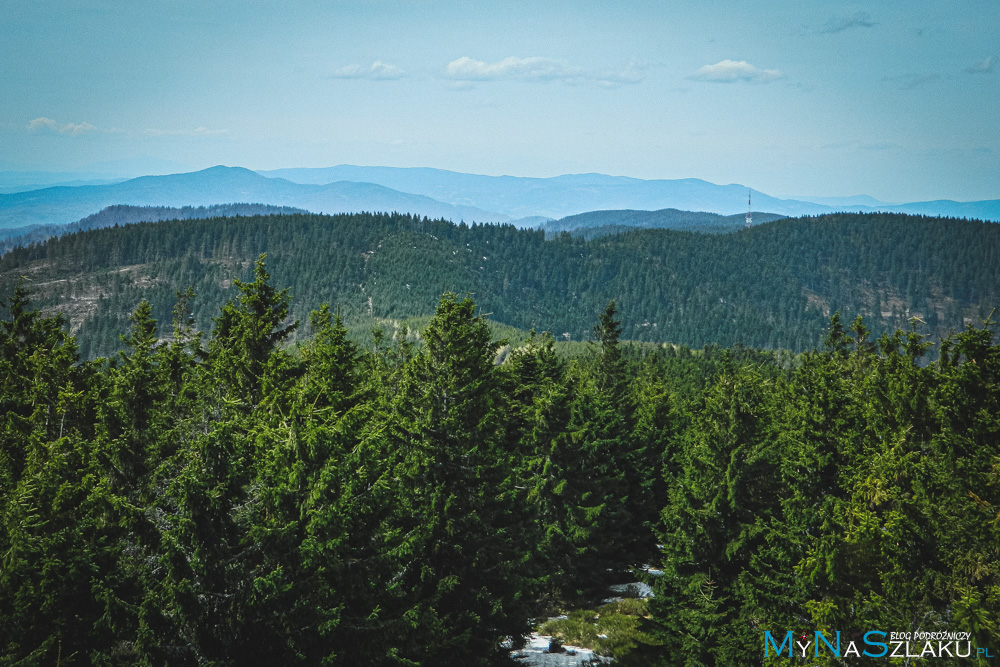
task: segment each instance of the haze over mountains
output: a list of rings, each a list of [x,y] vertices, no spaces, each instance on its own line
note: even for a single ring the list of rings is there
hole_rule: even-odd
[[[324,169],[286,169],[261,173],[304,183],[316,183],[333,180],[366,181],[408,192],[418,192],[442,201],[465,204],[501,213],[514,218],[541,216],[555,219],[590,211],[626,209],[657,210],[667,208],[728,214],[745,211],[748,188],[741,185],[717,185],[699,179],[647,180],[599,174],[575,174],[544,178],[472,175],[426,168],[361,167],[343,165]],[[780,200],[753,190],[755,209],[789,215],[797,215],[832,210],[806,202]]]
[[[598,174],[580,174],[543,178],[473,175],[428,168],[362,167],[343,165],[319,169],[288,169],[258,172],[238,167],[219,166],[195,172],[156,176],[145,176],[124,181],[74,186],[63,185],[0,195],[0,229],[72,223],[112,205],[167,206],[206,206],[239,202],[294,207],[320,213],[371,211],[398,211],[455,221],[512,222],[519,226],[538,226],[545,221],[597,210],[651,210],[673,209],[735,215],[745,211],[748,188],[739,184],[719,185],[697,179],[649,180]],[[1000,221],[1000,200],[973,202],[938,201],[883,205],[864,197],[815,199],[811,201],[776,198],[752,189],[753,210],[788,216],[821,214],[836,211],[866,212],[877,210]],[[16,181],[40,177],[0,174],[0,186],[16,187]]]
[[[452,204],[463,204],[505,214],[513,218],[540,216],[559,218],[591,211],[627,209],[655,211],[668,208],[731,215],[745,212],[748,187],[739,184],[719,185],[698,179],[650,180],[600,174],[573,174],[547,178],[473,175],[428,168],[364,167],[349,165],[317,169],[285,169],[259,172],[263,174],[303,183],[319,183],[340,180],[371,182],[402,191],[422,194]],[[774,197],[750,188],[752,195],[753,209],[788,216],[821,214],[837,211],[860,212],[887,211],[940,216],[966,217],[1000,221],[1000,200],[957,202],[946,200],[897,204],[885,204],[866,196],[791,199]]]
[[[90,163],[75,169],[59,171],[15,171],[11,165],[0,161],[0,194],[22,192],[56,186],[102,185],[117,183],[133,178],[150,175],[166,175],[194,171],[193,167],[168,160],[146,156],[134,157],[136,158],[103,161]]]
[[[293,183],[282,178],[267,178],[244,168],[219,166],[196,172],[163,176],[146,176],[108,185],[69,187],[61,186],[0,196],[0,228],[5,228],[73,222],[111,205],[120,204],[151,206],[206,206],[234,202],[296,207],[319,213],[356,212],[367,210],[402,211],[433,217],[504,222],[507,216],[500,216],[470,207],[445,204],[423,196],[399,192],[371,183],[341,182],[318,185]]]

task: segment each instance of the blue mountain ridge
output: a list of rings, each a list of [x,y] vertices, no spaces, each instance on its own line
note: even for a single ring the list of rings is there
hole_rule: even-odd
[[[521,226],[537,226],[542,218],[557,219],[590,211],[674,209],[730,215],[744,212],[748,190],[752,193],[754,210],[789,216],[814,215],[838,211],[868,212],[886,211],[1000,221],[1000,200],[971,202],[935,201],[879,206],[837,206],[773,197],[737,184],[719,185],[698,179],[648,180],[599,174],[575,174],[546,178],[474,175],[429,168],[362,167],[342,165],[330,168],[277,170],[258,173],[245,168],[218,166],[194,172],[157,176],[145,176],[110,184],[49,187],[23,192],[0,194],[0,229],[71,223],[115,204],[147,206],[206,206],[225,203],[252,203],[295,207],[318,213],[345,213],[363,211],[395,211],[465,222],[512,222]]]
[[[830,198],[824,203],[774,197],[739,184],[719,185],[699,179],[649,180],[592,173],[563,175],[549,178],[475,175],[429,168],[368,167],[349,165],[340,165],[335,167],[283,169],[259,172],[264,175],[283,178],[302,183],[319,183],[337,180],[365,181],[407,192],[422,194],[447,203],[468,205],[505,214],[513,218],[540,216],[556,219],[596,210],[660,210],[669,208],[731,215],[746,212],[747,191],[752,192],[753,209],[788,216],[813,215],[838,211],[857,212],[891,211],[938,216],[971,217],[1000,222],[1000,200],[969,202],[941,201],[883,205],[870,198],[855,197],[845,198],[850,204]],[[862,205],[857,201],[869,201],[876,205]]]
[[[280,178],[267,178],[245,168],[218,166],[196,172],[159,176],[144,176],[109,185],[64,186],[0,195],[0,228],[8,228],[71,223],[114,204],[149,206],[206,206],[223,203],[253,203],[301,208],[318,213],[344,213],[366,211],[398,211],[457,221],[506,222],[509,217],[468,206],[446,204],[423,195],[400,192],[378,184],[351,182],[333,182],[321,185],[296,183]]]

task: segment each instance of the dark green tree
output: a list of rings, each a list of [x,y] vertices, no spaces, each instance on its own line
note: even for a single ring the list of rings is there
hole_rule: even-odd
[[[403,645],[413,648],[402,655],[429,664],[474,664],[490,662],[503,655],[503,641],[526,633],[532,584],[527,574],[532,546],[523,542],[525,527],[530,526],[525,489],[510,469],[510,457],[502,450],[505,406],[494,362],[498,348],[485,322],[476,316],[473,301],[446,294],[422,337],[426,345],[408,365],[405,386],[397,404],[399,447],[405,452],[401,472],[400,529],[408,534],[408,557],[401,574],[410,608],[404,613],[414,629]]]

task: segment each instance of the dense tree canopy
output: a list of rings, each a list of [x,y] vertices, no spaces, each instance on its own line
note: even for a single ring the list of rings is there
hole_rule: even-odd
[[[237,281],[204,335],[192,320],[193,292],[176,294],[172,337],[164,338],[150,302],[138,303],[116,356],[83,362],[62,318],[42,315],[20,284],[5,301],[0,333],[0,661],[4,664],[211,664],[452,665],[501,664],[544,611],[595,593],[636,566],[659,565],[642,641],[619,657],[621,664],[752,664],[761,662],[762,632],[964,631],[974,646],[1000,650],[1000,351],[989,322],[940,341],[938,359],[927,361],[929,342],[916,327],[873,338],[860,318],[846,328],[837,315],[828,322],[825,349],[798,356],[743,348],[628,347],[616,301],[595,310],[590,352],[570,360],[557,355],[551,334],[532,335],[521,345],[495,340],[472,299],[445,294],[416,341],[404,331],[374,333],[364,347],[352,340],[338,310],[322,305],[299,326],[290,291],[273,287],[264,255],[259,257],[251,281]]]
[[[115,354],[127,326],[127,314],[146,298],[157,321],[168,322],[176,291],[193,287],[200,297],[192,304],[199,327],[207,331],[234,289],[233,279],[248,276],[258,255],[266,252],[276,284],[292,288],[291,315],[303,323],[324,302],[338,305],[347,324],[362,333],[373,325],[433,314],[441,292],[474,293],[478,305],[493,320],[525,330],[550,331],[558,340],[592,341],[593,318],[615,299],[624,339],[701,346],[710,344],[805,351],[820,345],[826,319],[839,310],[849,319],[862,314],[876,336],[906,327],[911,316],[923,319],[925,332],[940,337],[987,316],[1000,302],[1000,224],[891,214],[848,214],[778,221],[723,236],[666,230],[645,230],[587,241],[563,235],[547,242],[543,233],[509,226],[454,224],[398,214],[319,215],[291,214],[136,224],[74,233],[32,247],[16,249],[0,258],[0,294],[10,293],[20,276],[27,276],[39,305],[49,313],[60,309],[71,320],[84,359]]]

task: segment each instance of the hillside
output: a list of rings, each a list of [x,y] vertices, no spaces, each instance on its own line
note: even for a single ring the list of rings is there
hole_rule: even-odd
[[[906,326],[912,316],[925,321],[920,331],[937,336],[987,316],[1000,301],[1000,224],[897,215],[849,214],[782,220],[732,234],[711,235],[665,230],[643,230],[590,241],[564,238],[545,242],[543,232],[488,225],[465,226],[404,215],[294,215],[146,223],[70,234],[37,247],[15,249],[0,260],[0,294],[10,294],[19,276],[27,276],[29,288],[42,307],[66,312],[85,352],[92,356],[116,350],[129,313],[142,298],[151,299],[157,319],[169,322],[176,291],[193,286],[198,295],[193,305],[199,326],[206,330],[231,290],[232,278],[247,278],[255,258],[265,251],[276,286],[291,286],[293,315],[304,322],[308,311],[327,301],[354,327],[432,313],[441,292],[473,293],[483,312],[499,322],[524,329],[548,330],[565,340],[590,340],[594,314],[615,298],[622,317],[624,339],[666,341],[699,347],[710,343],[804,350],[819,345],[828,316],[839,310],[847,321],[860,313],[875,332]]]
[[[729,233],[745,228],[745,215],[741,214],[725,216],[712,213],[663,209],[656,211],[626,210],[604,211],[594,211],[566,217],[543,224],[540,228],[550,237],[565,231],[574,236],[580,236],[590,239],[635,229],[668,229],[709,233]],[[755,225],[770,222],[786,217],[778,214],[754,212],[753,217]]]
[[[0,230],[0,256],[14,248],[44,241],[55,236],[67,233],[134,223],[219,217],[277,215],[308,212],[301,209],[290,207],[272,206],[260,204],[220,204],[208,206],[188,206],[182,207],[114,205],[105,208],[76,222],[63,225],[47,225],[9,230]]]

